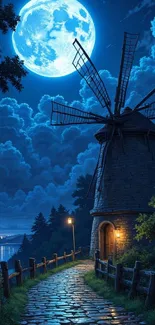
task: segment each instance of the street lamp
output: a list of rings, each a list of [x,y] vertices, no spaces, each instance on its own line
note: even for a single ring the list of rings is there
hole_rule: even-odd
[[[73,217],[69,217],[68,220],[68,224],[71,225],[72,225],[73,240],[73,250],[75,254],[75,229],[74,224],[75,226],[75,221]]]

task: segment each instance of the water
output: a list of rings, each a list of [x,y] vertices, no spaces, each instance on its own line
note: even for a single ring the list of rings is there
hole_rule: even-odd
[[[20,246],[19,244],[2,244],[4,245],[0,245],[0,261],[8,261],[11,256],[15,254],[18,250]]]

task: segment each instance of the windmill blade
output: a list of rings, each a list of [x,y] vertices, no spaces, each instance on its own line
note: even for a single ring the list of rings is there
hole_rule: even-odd
[[[91,60],[77,39],[76,38],[72,45],[75,47],[76,53],[74,60],[72,62],[75,68],[81,76],[83,78],[84,78],[87,83],[97,98],[103,108],[107,108],[110,115],[112,117],[113,115],[111,111],[111,102],[108,94],[104,84],[99,74]]]
[[[138,111],[144,108],[140,107],[144,104],[149,104],[148,100],[150,99],[151,104],[154,100],[155,102],[155,88],[147,94],[136,106],[134,109],[135,112],[135,110]]]
[[[116,91],[115,104],[115,108],[114,113],[119,116],[121,108],[124,107],[125,103],[126,95],[131,71],[133,63],[135,51],[137,44],[139,36],[139,34],[132,34],[124,32],[124,40],[123,45],[121,62],[120,71],[118,82],[118,85]]]
[[[104,174],[106,162],[107,155],[109,147],[111,143],[112,142],[116,127],[114,125],[112,128],[111,134],[109,139],[106,143],[102,153],[101,166],[99,166],[100,170],[100,178],[98,186],[98,189],[96,189],[100,192],[98,196],[98,201],[99,201],[102,190],[102,186]]]
[[[101,150],[101,145],[100,147],[100,152],[98,158],[97,164],[95,170],[94,169],[94,174],[93,174],[91,182],[87,193],[86,198],[94,199],[95,192],[97,179],[98,171],[99,161]]]
[[[93,175],[92,178],[88,191],[86,197],[87,198],[91,199],[94,198],[95,191],[97,178],[98,168],[98,164],[97,164]]]
[[[83,124],[101,124],[108,123],[108,120],[105,118],[99,115],[88,112],[83,111],[79,109],[75,108],[52,101],[52,108],[51,121],[51,125],[58,126],[64,125]]]
[[[140,107],[135,111],[138,111],[144,115],[151,120],[155,120],[155,101],[153,102],[148,105],[141,107]]]

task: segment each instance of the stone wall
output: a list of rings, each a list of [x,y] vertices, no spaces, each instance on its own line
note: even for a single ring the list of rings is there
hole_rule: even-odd
[[[130,136],[124,137],[123,147],[119,137],[115,137],[108,150],[104,172],[102,174],[103,166],[102,156],[100,159],[100,163],[98,173],[95,196],[94,207],[91,213],[94,217],[91,238],[91,255],[93,255],[96,248],[98,248],[98,228],[100,223],[105,220],[113,222],[116,228],[120,228],[120,232],[119,247],[117,247],[117,253],[119,254],[132,245],[134,234],[135,219],[141,211],[148,213],[153,210],[147,205],[153,195],[155,195],[155,136],[150,137],[150,151],[144,136],[140,135],[132,136],[132,133]],[[101,187],[101,191],[99,191],[99,184],[102,176]],[[102,144],[102,149],[104,148],[104,144]]]
[[[120,214],[114,215],[116,214],[111,215],[109,214],[102,216],[95,216],[93,220],[92,230],[91,239],[90,254],[93,258],[96,249],[99,249],[99,228],[100,224],[104,221],[108,221],[112,223],[114,226],[116,233],[119,232],[120,237],[118,238],[117,238],[115,233],[116,247],[116,252],[117,256],[121,255],[124,251],[132,246],[134,240],[135,232],[134,228],[135,224],[135,219],[137,218],[138,214],[133,214],[135,215],[129,214],[124,214],[120,212]]]
[[[94,212],[124,210],[148,211],[148,203],[150,199],[155,193],[155,139],[150,141],[151,147],[151,153],[142,136],[139,136],[135,138],[132,137],[124,138],[124,152],[119,138],[114,139],[108,150],[104,172],[104,174],[101,183],[101,193],[98,189],[103,169],[102,163],[99,165],[97,182],[94,207]]]

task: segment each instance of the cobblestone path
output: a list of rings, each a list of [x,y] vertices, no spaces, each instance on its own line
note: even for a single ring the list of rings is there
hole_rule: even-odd
[[[122,307],[114,307],[112,303],[100,297],[84,284],[83,275],[86,272],[93,269],[93,263],[89,261],[85,261],[84,263],[51,276],[47,279],[41,282],[36,286],[30,289],[28,296],[29,296],[29,302],[26,308],[25,314],[23,316],[22,325],[46,325],[81,324],[88,324],[92,325],[96,324],[101,325],[130,325],[145,324],[136,318],[133,313],[126,313]]]

